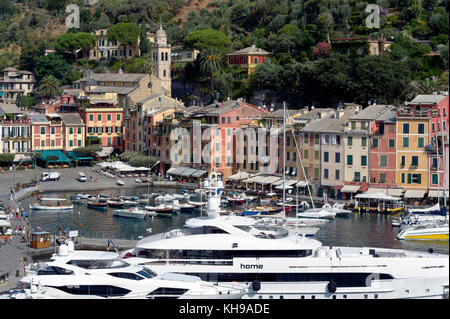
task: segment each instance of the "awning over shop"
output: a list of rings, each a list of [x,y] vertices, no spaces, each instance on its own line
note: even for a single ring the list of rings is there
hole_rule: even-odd
[[[443,198],[443,190],[429,190],[428,195],[429,198]],[[445,193],[445,197],[448,198],[449,198],[449,190],[446,190]]]
[[[194,173],[191,174],[191,177],[193,177],[197,178],[203,175],[209,173],[206,170],[196,169]]]
[[[70,163],[71,161],[62,151],[58,150],[43,150],[41,151],[37,151],[36,154],[38,159],[44,161],[44,162],[55,163]]]
[[[256,175],[252,174],[251,174],[247,172],[239,172],[235,174],[228,177],[227,176],[227,180],[239,181],[241,180],[250,178],[251,177]]]
[[[75,152],[71,151],[67,152],[68,157],[74,160],[93,160],[93,157],[85,155],[85,154]]]
[[[27,156],[23,154],[15,154],[13,161],[14,162],[32,162],[32,158],[29,156]]]
[[[359,185],[344,185],[342,189],[340,190],[342,194],[343,193],[355,193],[359,190],[361,186]]]
[[[299,181],[296,185],[296,187],[306,187],[309,183],[305,181]]]
[[[405,200],[407,198],[415,198],[419,199],[423,198],[426,192],[425,190],[419,190],[407,189],[404,196]]]
[[[182,172],[181,171],[179,175],[183,177],[188,177],[196,171],[197,170],[192,168],[186,167],[185,168]]]
[[[398,197],[403,195],[403,188],[388,188],[387,191],[387,195],[392,196]]]
[[[369,187],[367,191],[365,192],[368,194],[381,193],[385,195],[387,195],[387,189],[383,188],[379,188]]]
[[[197,178],[207,173],[207,171],[201,169],[188,167],[173,167],[167,170],[168,174],[177,176],[186,177],[197,177]]]
[[[256,183],[264,185],[271,184],[274,182],[279,180],[281,178],[278,176],[265,176],[261,181],[257,182]]]

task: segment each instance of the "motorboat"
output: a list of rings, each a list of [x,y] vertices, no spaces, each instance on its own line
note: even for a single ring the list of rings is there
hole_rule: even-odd
[[[74,195],[70,196],[70,197],[72,204],[82,204],[86,203],[86,200],[88,199],[84,198],[78,197],[78,195]]]
[[[438,241],[449,241],[449,226],[447,222],[442,223],[436,222],[422,222],[422,223],[404,228],[397,236],[398,239],[403,240],[415,240]]]
[[[171,203],[176,199],[175,196],[174,196],[170,194],[164,194],[166,195],[161,195],[156,197],[155,199],[155,203],[159,204],[166,203]]]
[[[133,218],[139,219],[143,219],[147,216],[147,212],[144,210],[143,210],[136,207],[135,208],[123,209],[117,210],[113,210],[113,215],[115,216]]]
[[[172,216],[173,212],[173,206],[171,205],[161,204],[157,206],[145,206],[145,210],[154,212],[158,215],[156,216]]]
[[[30,264],[26,268],[26,275],[20,279],[24,289],[22,294],[15,293],[11,298],[42,299],[156,299],[162,298],[183,299],[240,299],[249,289],[244,285],[236,284],[220,285],[202,281],[199,277],[169,273],[157,274],[146,266],[133,265],[124,260],[119,258],[117,253],[101,251],[75,251],[70,243],[59,246],[58,253],[53,255],[51,262]]]
[[[318,208],[315,209],[313,208],[304,211],[296,214],[297,217],[306,218],[317,218],[334,219],[336,215],[337,214],[333,212],[326,209]]]
[[[334,213],[335,213],[335,216],[348,216],[348,215],[353,212],[350,210],[344,209],[344,204],[338,203],[334,203],[332,207],[330,204],[324,204],[321,209]]]
[[[121,257],[131,264],[144,265],[149,267],[157,273],[171,272],[197,276],[210,282],[225,283],[251,283],[250,290],[243,298],[266,299],[380,299],[409,298],[448,298],[448,283],[449,261],[448,254],[444,254],[375,247],[339,247],[323,246],[321,242],[312,238],[277,231],[277,236],[264,236],[253,229],[254,224],[248,216],[220,216],[220,189],[223,184],[213,174],[213,182],[206,178],[202,187],[210,190],[207,207],[207,217],[188,219],[184,227],[144,238],[137,242],[136,247],[122,253]]]
[[[124,201],[120,199],[109,199],[111,200],[107,200],[107,203],[108,207],[117,208],[123,208],[124,206]]]
[[[243,216],[262,215],[270,215],[279,213],[284,209],[281,207],[271,207],[263,206],[259,206],[254,208],[249,208],[241,212],[242,217]]]
[[[88,208],[99,209],[107,209],[108,204],[107,201],[93,200],[88,200],[86,203],[86,204]]]
[[[39,197],[37,203],[30,204],[30,209],[33,210],[54,211],[69,211],[73,210],[73,204],[67,205],[61,203],[67,200],[64,198],[51,198]]]
[[[277,194],[273,192],[271,192],[262,197],[261,197],[259,201],[260,201],[260,205],[271,205],[277,202],[278,198]]]
[[[180,203],[179,200],[174,200],[172,204],[173,209],[174,211],[178,211],[182,213],[192,213],[194,210],[195,206],[188,203]]]

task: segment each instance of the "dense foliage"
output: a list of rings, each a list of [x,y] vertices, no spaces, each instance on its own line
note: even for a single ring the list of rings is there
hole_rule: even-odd
[[[448,60],[449,0],[378,0],[372,1],[381,7],[380,28],[367,28],[366,23],[368,1],[360,0],[100,0],[93,6],[86,6],[82,0],[0,0],[0,67],[15,66],[35,72],[39,83],[45,76],[52,75],[64,85],[79,76],[77,67],[89,67],[97,71],[116,71],[122,66],[126,72],[145,70],[151,73],[152,65],[143,56],[126,62],[113,61],[97,64],[82,59],[93,40],[87,33],[97,29],[108,29],[108,38],[130,45],[144,39],[145,30],[155,31],[161,23],[168,34],[168,43],[201,50],[196,62],[177,67],[176,79],[192,88],[191,96],[200,94],[204,102],[231,97],[251,97],[263,92],[265,103],[286,100],[294,106],[315,104],[325,106],[343,101],[356,101],[362,104],[374,99],[379,103],[400,103],[413,94],[448,88]],[[230,51],[244,48],[253,45],[273,53],[272,59],[257,67],[255,73],[249,76],[241,69],[227,66],[225,57]],[[342,49],[333,39],[348,37],[356,38],[364,36],[376,39],[382,36],[392,43],[389,54],[379,57],[370,56],[369,48],[356,42],[345,43]],[[64,24],[66,15],[65,8],[71,2],[80,6],[80,30],[66,30]],[[140,41],[143,55],[148,54],[148,43]],[[44,49],[54,49],[58,52],[45,56]],[[362,54],[357,53],[361,46]]]

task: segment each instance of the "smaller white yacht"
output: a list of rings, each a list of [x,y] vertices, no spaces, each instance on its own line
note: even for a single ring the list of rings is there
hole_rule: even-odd
[[[20,280],[25,289],[21,292],[14,291],[10,294],[10,298],[43,299],[95,299],[99,298],[116,299],[155,299],[159,298],[200,299],[239,299],[249,290],[243,285],[234,284],[228,285],[218,285],[203,281],[199,277],[169,273],[165,273],[158,275],[146,266],[132,265],[124,260],[119,259],[119,253],[99,251],[74,251],[72,241],[60,246],[57,254],[54,254],[49,262],[26,266],[26,275]]]
[[[414,225],[404,228],[396,237],[401,240],[438,241],[449,241],[449,227],[448,223],[430,222],[424,222]]]
[[[114,216],[125,217],[130,218],[143,219],[147,216],[147,212],[145,210],[135,207],[127,209],[125,209],[113,210],[113,214]]]
[[[317,218],[334,219],[336,215],[336,213],[322,208],[312,208],[306,210],[302,212],[297,213],[297,217],[308,218]]]
[[[42,198],[38,198],[38,202],[31,204],[30,205],[30,209],[33,210],[54,211],[69,211],[73,210],[73,206],[74,205],[70,204],[69,205],[61,203],[67,200],[64,198],[48,198],[40,197]]]

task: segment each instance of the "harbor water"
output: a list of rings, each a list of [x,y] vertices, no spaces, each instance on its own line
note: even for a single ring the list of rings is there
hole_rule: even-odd
[[[170,217],[147,217],[143,219],[136,219],[113,216],[113,209],[109,207],[105,210],[91,209],[86,207],[86,204],[74,204],[74,210],[67,212],[29,211],[29,203],[36,201],[32,196],[21,201],[21,205],[29,214],[30,230],[37,230],[39,226],[44,232],[45,230],[59,236],[60,231],[78,231],[79,236],[86,237],[105,238],[105,246],[108,239],[137,239],[169,230],[182,227],[186,219],[200,216],[202,212],[187,213],[177,213]],[[320,230],[315,234],[314,238],[320,241],[326,246],[378,247],[423,251],[428,251],[431,247],[433,251],[448,254],[449,250],[448,242],[401,241],[396,238],[400,228],[392,226],[392,218],[399,216],[376,214],[368,214],[352,213],[344,217],[337,217],[327,224],[320,226]],[[137,195],[148,192],[146,188],[138,189],[125,189],[97,192],[93,191],[88,193],[95,195],[99,193],[115,196],[120,195]],[[70,203],[70,196],[76,193],[46,193],[44,197],[51,197],[66,198]],[[150,192],[179,193],[180,189],[160,189],[150,188]]]

